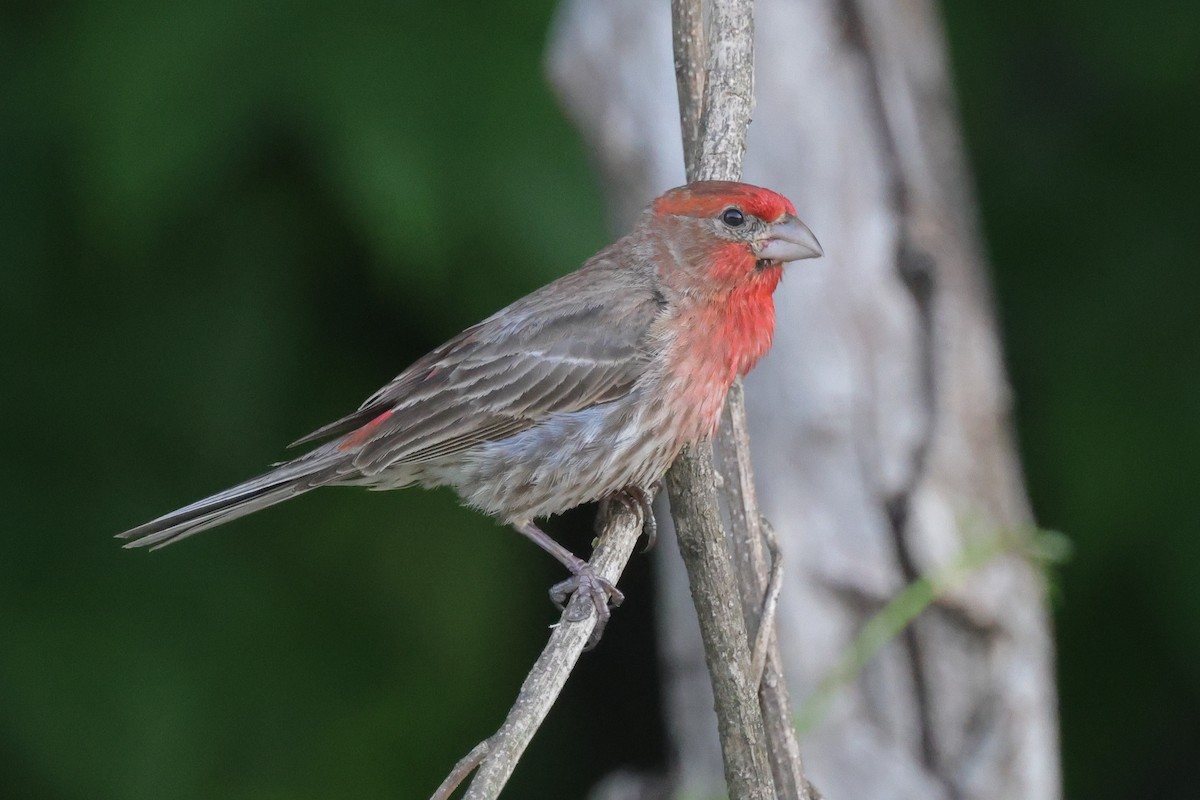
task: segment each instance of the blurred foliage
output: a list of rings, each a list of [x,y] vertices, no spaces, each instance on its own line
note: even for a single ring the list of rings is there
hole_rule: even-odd
[[[283,456],[280,445],[345,412],[419,354],[508,301],[579,263],[606,240],[602,207],[582,149],[543,83],[540,60],[553,3],[241,3],[230,0],[10,0],[0,11],[0,404],[10,422],[0,469],[7,534],[0,538],[0,797],[191,798],[421,797],[501,716],[553,616],[543,591],[559,574],[551,561],[443,493],[323,491],[154,555],[122,552],[107,536],[230,483]],[[1071,532],[1078,549],[1064,576],[1058,623],[1067,780],[1072,798],[1167,797],[1200,779],[1193,753],[1200,741],[1200,512],[1192,497],[1200,421],[1197,184],[1188,159],[1197,139],[1200,7],[1189,3],[1018,3],[946,5],[960,100],[983,205],[1032,496],[1041,522]],[[648,602],[629,603],[575,678],[514,779],[513,797],[575,797],[612,766],[655,767],[666,758],[646,705],[656,702]],[[564,520],[570,545],[586,547],[587,512]],[[642,558],[627,578],[630,596],[652,597]]]

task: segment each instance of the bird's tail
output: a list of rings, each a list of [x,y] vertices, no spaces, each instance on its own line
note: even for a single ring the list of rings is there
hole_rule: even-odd
[[[271,471],[119,534],[116,538],[131,540],[124,547],[131,548],[148,546],[152,549],[163,547],[199,532],[291,498],[334,480],[338,475],[336,459],[322,458],[320,450],[282,465]]]

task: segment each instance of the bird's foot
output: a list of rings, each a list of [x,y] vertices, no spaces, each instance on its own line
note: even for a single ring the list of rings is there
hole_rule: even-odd
[[[604,627],[611,615],[610,607],[620,606],[625,597],[611,582],[597,575],[590,564],[576,556],[545,533],[530,520],[521,520],[513,523],[514,528],[553,556],[571,572],[571,577],[551,587],[550,598],[560,610],[564,610],[571,597],[581,593],[595,608],[597,616],[596,624],[586,646],[587,650],[594,647],[601,637]],[[581,604],[578,609],[566,615],[568,622],[580,622],[587,618],[586,605]]]
[[[551,587],[550,597],[557,607],[565,610],[567,602],[574,596],[580,594],[590,601],[596,612],[596,624],[585,647],[591,650],[599,641],[611,614],[611,608],[619,607],[624,600],[624,594],[610,582],[596,574],[590,564],[581,560],[578,564],[570,566],[572,573],[571,577]],[[567,615],[567,620],[573,622],[583,621],[586,617],[586,609]]]
[[[642,529],[647,541],[641,552],[648,552],[655,546],[657,535],[657,523],[652,508],[653,496],[661,484],[656,484],[649,490],[636,486],[628,486],[609,495],[601,500],[596,522],[597,528],[603,525],[609,517],[612,503],[618,502],[632,513],[640,515],[642,522]],[[597,529],[597,534],[602,532]]]

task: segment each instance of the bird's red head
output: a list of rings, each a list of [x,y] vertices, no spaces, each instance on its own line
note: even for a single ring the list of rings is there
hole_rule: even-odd
[[[672,370],[679,377],[691,416],[687,419],[699,436],[710,435],[715,427],[725,395],[735,375],[746,373],[770,347],[775,319],[772,295],[782,276],[784,262],[816,257],[823,253],[814,235],[797,217],[792,202],[775,191],[739,182],[703,181],[670,190],[650,204],[632,238],[647,249],[663,293],[675,312],[679,330],[675,340],[678,356]]]
[[[745,282],[778,284],[782,262],[821,256],[821,248],[811,231],[797,218],[792,202],[777,192],[749,184],[727,181],[701,181],[670,190],[654,201],[649,210],[650,223],[656,230],[677,232],[668,239],[687,244],[669,254],[661,254],[660,263],[668,262],[684,276],[698,282],[698,287],[718,292],[734,289]]]
[[[777,192],[748,184],[730,181],[702,181],[673,189],[660,196],[653,204],[654,211],[661,215],[686,216],[696,218],[711,218],[730,207],[735,207],[766,222],[774,222],[785,214],[796,214],[792,202]]]

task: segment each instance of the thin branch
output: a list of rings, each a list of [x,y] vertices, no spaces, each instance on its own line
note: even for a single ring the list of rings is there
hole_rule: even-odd
[[[479,743],[465,756],[457,763],[431,797],[431,800],[448,800],[467,776],[477,768],[490,751],[490,738]]]
[[[684,452],[665,477],[680,550],[686,568],[704,646],[706,664],[712,684],[727,787],[731,800],[772,800],[776,797],[756,689],[749,676],[750,665],[748,639],[733,572],[730,555],[719,514],[709,446],[699,446]]]
[[[764,519],[760,522],[772,559],[770,576],[758,621],[758,626],[754,636],[751,665],[751,677],[753,682],[760,687],[760,693],[765,690],[763,683],[767,659],[772,647],[778,648],[776,633],[775,620],[779,596],[782,590],[783,568],[781,548],[772,527]],[[741,564],[741,560],[735,557],[735,563]]]
[[[494,800],[504,787],[529,743],[558,697],[587,643],[596,623],[595,609],[590,599],[576,595],[570,600],[559,621],[553,628],[545,648],[529,672],[503,724],[495,734],[482,742],[460,761],[433,797],[437,800],[448,797],[477,763],[478,768],[463,800]],[[618,503],[612,503],[605,526],[589,562],[598,576],[616,584],[634,550],[642,529],[641,515]]]
[[[692,149],[699,153],[694,162],[688,165],[688,180],[737,180],[741,177],[747,132],[753,109],[754,87],[753,64],[753,0],[714,0],[707,4],[702,0],[689,0],[696,10],[686,15],[687,25],[694,25],[697,18],[706,24],[700,40],[707,50],[704,56],[703,103],[699,109],[685,109],[681,104],[681,120],[686,114],[699,113],[698,141],[685,144],[685,153]],[[672,4],[674,9],[687,0]],[[684,132],[693,126],[684,123]]]
[[[686,171],[689,177],[699,173],[701,131],[700,131],[706,79],[707,43],[706,39],[702,3],[691,0],[672,0],[674,66],[678,91]]]
[[[746,618],[741,612],[733,567],[720,515],[710,450],[706,447],[687,448],[666,476],[679,542],[697,611],[714,695],[728,790],[732,799],[777,797],[761,710],[756,696],[757,682],[752,680]],[[672,0],[677,83],[688,180],[739,179],[753,100],[753,21],[751,0],[723,0],[706,9],[702,0]],[[767,582],[758,590],[759,604]]]
[[[773,529],[760,512],[753,476],[742,383],[738,380],[730,390],[716,445],[718,467],[725,480],[721,490],[729,516],[734,560],[738,573],[743,609],[748,629],[756,631],[751,674],[758,689],[773,776],[779,797],[791,800],[810,800],[810,785],[805,775],[794,723],[794,715],[774,622],[774,609],[781,588],[782,568],[780,549]]]

